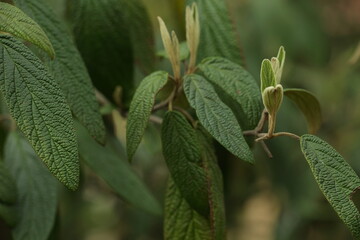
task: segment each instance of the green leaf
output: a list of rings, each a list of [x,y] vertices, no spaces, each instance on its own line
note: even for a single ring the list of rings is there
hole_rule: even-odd
[[[195,130],[181,113],[174,111],[170,111],[166,113],[163,121],[161,134],[163,154],[172,177],[183,197],[186,199],[190,206],[204,216],[208,216],[209,210],[206,175],[202,166],[201,155]]]
[[[172,179],[170,179],[168,185],[166,193],[165,202],[164,230],[164,240],[213,240],[211,233],[210,225],[208,219],[201,215],[196,211],[191,208],[187,202],[182,196],[178,188]]]
[[[66,101],[61,90],[38,58],[27,48],[22,43],[10,36],[0,35],[0,69],[4,69],[0,73],[0,89],[12,116],[15,120],[19,128],[29,140],[38,155],[45,163],[53,174],[64,184],[69,188],[73,190],[77,188],[79,180],[79,165],[76,140],[71,113]]]
[[[100,177],[111,187],[113,191],[126,201],[135,206],[154,214],[160,215],[161,209],[158,203],[153,196],[132,169],[128,162],[118,157],[110,148],[106,148],[100,145],[95,141],[91,137],[87,132],[80,124],[76,123],[76,125],[78,136],[79,151],[81,159]]]
[[[313,134],[317,132],[321,125],[322,119],[321,111],[321,107],[320,104],[315,96],[310,92],[306,90],[302,89],[297,89],[293,88],[291,89],[284,89],[284,94],[296,104],[305,116],[308,123],[309,132]]]
[[[14,181],[14,180],[10,174],[2,161],[0,159],[0,204],[10,204],[10,205],[15,203],[17,198],[17,192],[16,185]]]
[[[142,80],[134,95],[133,99],[130,105],[128,118],[127,123],[126,131],[127,145],[127,149],[128,159],[131,161],[140,143],[144,133],[150,117],[155,100],[156,94],[164,87],[168,80],[168,73],[161,71],[153,73]]]
[[[5,32],[29,42],[39,47],[45,51],[53,58],[55,57],[55,52],[50,41],[45,33],[38,24],[18,8],[10,4],[0,2],[0,32]]]
[[[51,10],[45,2],[41,0],[15,0],[16,5],[39,23],[49,37],[54,47],[56,54],[55,60],[48,62],[49,67],[59,85],[63,91],[72,111],[75,116],[88,130],[91,135],[100,143],[104,143],[105,139],[105,130],[99,109],[99,105],[96,99],[94,90],[89,75],[81,57],[71,38],[65,25],[57,18],[55,13]]]
[[[198,125],[197,130],[197,136],[199,140],[201,148],[203,166],[206,172],[207,180],[208,188],[207,186],[210,208],[210,214],[209,214],[211,230],[212,230],[213,239],[218,240],[222,240],[226,239],[226,232],[225,213],[224,198],[223,179],[221,171],[218,165],[216,155],[214,151],[213,143],[211,138],[206,131],[201,125]]]
[[[148,13],[142,1],[140,0],[120,0],[122,13],[124,16],[125,24],[129,26],[129,30],[134,52],[135,63],[138,64],[141,70],[146,73],[149,73],[153,71],[155,63],[155,54],[153,30],[152,24]]]
[[[13,226],[15,225],[16,221],[16,214],[14,206],[17,200],[17,188],[14,179],[9,172],[8,168],[4,165],[3,161],[0,160],[0,218],[2,218],[8,225]]]
[[[261,92],[262,92],[268,87],[276,87],[276,81],[274,72],[270,60],[266,59],[264,59],[262,63],[260,72],[261,84]]]
[[[5,163],[10,171],[13,178],[15,179],[18,190],[18,200],[16,204],[17,215],[19,218],[17,223],[12,232],[14,240],[47,240],[54,224],[57,208],[58,184],[56,180],[47,170],[35,153],[26,139],[16,132],[12,132],[8,137],[5,147]]]
[[[360,239],[360,214],[355,205],[350,198],[350,194],[356,189],[360,187],[360,179],[349,165],[339,153],[334,148],[324,141],[317,137],[312,135],[303,135],[301,138],[301,148],[308,162],[318,184],[321,190],[329,202],[340,217],[352,232],[356,239]]]
[[[203,60],[198,66],[198,67],[203,73],[206,78],[218,87],[222,89],[231,97],[232,101],[237,103],[235,107],[242,109],[245,115],[240,117],[247,119],[244,127],[251,129],[255,128],[259,120],[262,111],[261,96],[258,85],[256,83],[255,79],[242,67],[224,58],[216,57],[211,57]]]
[[[116,86],[122,86],[123,102],[125,105],[131,98],[134,85],[133,78],[133,48],[131,42],[131,35],[128,27],[134,25],[130,24],[125,24],[121,2],[117,0],[109,0],[105,1],[93,0],[80,0],[78,1],[73,1],[72,15],[76,17],[74,20],[74,32],[77,45],[83,57],[91,77],[96,88],[100,90],[109,100],[113,100],[113,93]]]
[[[243,61],[237,37],[231,22],[229,14],[224,0],[187,0],[185,4],[190,5],[194,2],[196,2],[198,6],[200,21],[201,30],[199,50],[198,55],[198,59],[215,56],[224,57],[239,64],[243,64]]]
[[[185,76],[184,81],[184,91],[191,106],[195,109],[200,122],[211,135],[230,152],[241,159],[250,163],[254,162],[253,156],[243,136],[242,131],[231,109],[222,102],[216,93],[212,85],[201,76],[193,74]]]

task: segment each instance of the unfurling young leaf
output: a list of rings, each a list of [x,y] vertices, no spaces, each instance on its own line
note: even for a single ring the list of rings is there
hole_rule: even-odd
[[[297,105],[302,112],[306,118],[308,125],[309,132],[312,134],[316,133],[317,131],[320,127],[322,120],[321,109],[320,104],[315,96],[310,92],[306,90],[302,89],[297,89],[294,88],[290,89],[284,89],[284,94]]]
[[[16,216],[18,216],[16,224],[12,230],[13,240],[47,240],[55,222],[58,198],[58,183],[54,177],[50,174],[35,153],[28,141],[18,132],[11,132],[8,137],[5,146],[5,152],[4,156],[5,164],[15,181],[18,192],[18,200],[16,203]]]
[[[198,66],[206,78],[208,80],[220,88],[231,97],[231,102],[235,105],[234,113],[239,111],[245,113],[240,116],[237,116],[238,119],[243,120],[245,119],[245,126],[241,128],[251,129],[255,128],[259,121],[262,109],[261,98],[261,94],[258,86],[254,78],[241,66],[221,57],[210,57],[203,60]],[[222,98],[220,93],[218,97]]]
[[[278,52],[278,53],[277,57],[275,57],[271,58],[271,62],[273,70],[275,75],[276,83],[279,84],[281,83],[282,74],[284,66],[286,55],[286,54],[285,50],[283,46],[281,46]]]
[[[201,31],[200,36],[200,42],[197,59],[202,59],[215,56],[224,57],[238,64],[243,64],[243,60],[242,58],[238,40],[230,19],[229,13],[226,4],[226,0],[186,0],[186,4],[190,6],[192,3],[196,3],[198,7],[198,13],[200,20]]]
[[[199,15],[196,3],[193,3],[191,7],[189,6],[186,7],[186,37],[188,46],[190,53],[190,58],[188,67],[191,72],[194,68],[195,68],[198,49],[200,38],[200,28]]]
[[[303,135],[301,138],[301,148],[304,155],[309,164],[315,178],[321,190],[340,218],[341,218],[351,231],[356,239],[360,239],[360,213],[353,201],[351,201],[350,196],[354,190],[360,187],[360,179],[354,171],[339,153],[334,148],[324,141],[317,137],[312,135]]]
[[[51,43],[48,38],[46,34],[39,25],[22,11],[18,8],[14,6],[7,3],[0,2],[0,32],[6,33],[10,34],[15,37],[20,38],[33,44],[37,46],[45,51],[53,58],[55,57],[55,52]]]
[[[276,87],[271,86],[266,88],[265,88],[262,94],[263,102],[266,109],[268,113],[272,116],[276,115],[282,103],[283,99],[283,89],[282,85],[278,84],[277,85]]]
[[[191,74],[184,77],[184,90],[187,98],[190,104],[196,111],[199,121],[210,134],[231,153],[243,160],[251,163],[254,162],[253,155],[243,136],[242,131],[231,109],[222,102],[216,93],[213,87],[206,79],[199,75]]]
[[[131,101],[129,112],[126,129],[127,146],[127,150],[128,158],[131,162],[137,148],[140,143],[149,120],[155,101],[156,94],[164,87],[168,80],[168,73],[161,71],[153,73],[142,80],[134,95],[132,102]]]
[[[261,92],[263,93],[266,88],[269,87],[276,87],[276,81],[275,74],[272,67],[270,60],[266,59],[264,59],[262,63],[260,72],[261,86]]]
[[[92,139],[86,130],[78,123],[76,123],[76,127],[78,136],[79,152],[81,159],[101,178],[107,183],[112,190],[128,203],[134,206],[156,215],[161,215],[161,210],[160,205],[133,170],[129,164],[125,159],[121,159],[111,148],[102,146]],[[127,158],[124,155],[123,158]]]
[[[56,82],[42,63],[30,50],[12,36],[0,35],[0,69],[4,69],[0,73],[0,90],[12,116],[15,120],[19,128],[29,140],[37,154],[45,163],[51,172],[65,185],[70,189],[75,190],[79,182],[79,165],[76,138],[71,112],[65,98]]]
[[[178,39],[174,31],[171,32],[171,36],[163,20],[159,17],[158,18],[158,19],[160,27],[160,31],[163,44],[166,52],[168,56],[171,63],[174,75],[174,77],[176,81],[180,80],[181,69],[180,60],[180,47]]]
[[[47,34],[53,45],[56,53],[56,58],[52,61],[48,61],[47,63],[56,80],[63,91],[72,111],[75,116],[88,130],[92,137],[96,139],[99,143],[104,143],[105,139],[105,128],[99,110],[99,105],[96,99],[94,89],[85,65],[68,32],[65,25],[57,18],[55,13],[50,8],[44,0],[14,0],[15,4],[35,20],[37,21]]]
[[[163,154],[172,177],[182,195],[193,209],[204,216],[208,216],[209,212],[209,207],[206,174],[202,166],[201,152],[200,151],[195,130],[181,113],[174,111],[170,111],[166,113],[163,121],[161,134]]]

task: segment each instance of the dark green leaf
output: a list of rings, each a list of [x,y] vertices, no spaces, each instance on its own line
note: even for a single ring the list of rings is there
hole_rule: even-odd
[[[161,134],[163,153],[172,177],[183,197],[186,199],[190,206],[204,216],[208,216],[209,210],[206,175],[204,170],[202,167],[201,154],[195,130],[181,113],[174,111],[170,111],[166,113],[163,121]]]
[[[113,99],[113,93],[116,86],[122,86],[123,99],[125,102],[130,100],[134,86],[133,79],[133,51],[131,43],[131,35],[128,27],[135,27],[131,24],[125,24],[123,17],[124,10],[121,1],[115,0],[100,1],[98,0],[80,0],[73,3],[73,11],[72,15],[75,16],[75,23],[74,30],[76,42],[85,62],[95,86],[111,100]]]
[[[144,5],[141,0],[120,0],[122,13],[124,15],[125,23],[129,28],[130,35],[132,44],[133,45],[135,62],[138,64],[141,70],[146,73],[150,73],[153,69],[155,64],[155,55],[154,42],[153,29],[151,21]]]
[[[164,240],[213,240],[210,227],[209,220],[191,208],[187,202],[182,196],[176,184],[170,179],[168,185],[166,193],[165,204],[164,229]]]
[[[116,193],[128,202],[133,205],[154,214],[160,214],[161,212],[160,206],[153,196],[141,181],[131,168],[127,161],[119,158],[110,148],[106,148],[100,145],[92,139],[85,129],[79,124],[77,124],[78,139],[80,156],[85,163],[112,188],[115,193]]]
[[[0,32],[8,33],[14,36],[30,42],[35,45],[41,48],[49,54],[53,59],[55,56],[55,52],[47,36],[40,26],[28,16],[18,8],[12,5],[6,3],[0,2]]]
[[[230,152],[241,159],[248,162],[254,162],[253,156],[243,136],[242,131],[231,109],[224,104],[219,98],[211,84],[202,77],[198,75],[193,74],[191,75],[187,75],[184,79],[184,91],[191,106],[195,109],[200,122],[210,134]]]
[[[0,204],[13,204],[16,202],[17,196],[17,192],[16,185],[14,181],[8,170],[4,165],[4,164],[0,159]]]
[[[210,208],[210,212],[209,216],[210,220],[210,224],[214,240],[222,240],[226,239],[225,209],[224,203],[224,199],[223,180],[221,171],[218,165],[216,155],[215,155],[213,143],[211,138],[202,126],[198,124],[197,136],[199,140],[201,148],[203,166],[206,172],[207,181],[208,187],[207,186]]]
[[[137,148],[140,143],[149,120],[155,100],[156,94],[164,87],[167,82],[168,78],[168,73],[161,71],[153,73],[142,80],[134,95],[133,99],[130,105],[126,131],[127,143],[127,152],[129,160],[131,160]]]
[[[47,240],[54,224],[57,206],[58,184],[56,180],[47,170],[35,153],[26,139],[16,132],[12,132],[8,137],[5,149],[5,163],[10,171],[13,178],[15,179],[18,190],[18,200],[16,204],[17,216],[19,216],[18,222],[12,231],[14,240]]]
[[[275,73],[274,72],[270,60],[266,59],[264,59],[261,66],[260,76],[261,80],[261,91],[262,93],[265,89],[266,88],[271,86],[275,87],[276,85]]]
[[[198,59],[202,59],[206,57],[218,56],[226,58],[241,65],[243,62],[238,41],[232,25],[226,5],[225,0],[188,0],[185,2],[189,5],[194,2],[196,2],[198,6],[199,12],[201,29],[200,42],[199,48]]]
[[[44,1],[40,0],[15,0],[16,5],[38,22],[47,34],[53,45],[56,53],[56,57],[54,61],[49,62],[50,68],[53,73],[56,80],[64,92],[71,109],[75,116],[88,130],[92,136],[102,144],[105,140],[105,131],[103,122],[99,110],[99,106],[97,102],[92,84],[86,68],[77,49],[76,48],[64,24],[57,18],[55,13],[50,9]]]
[[[0,159],[0,218],[2,218],[5,222],[11,226],[14,226],[16,222],[16,215],[15,208],[13,205],[16,203],[17,199],[17,189],[15,181],[2,161]]]
[[[27,48],[22,43],[10,36],[0,35],[0,69],[4,69],[0,72],[0,88],[6,103],[12,116],[20,129],[30,141],[39,157],[43,160],[53,174],[64,184],[69,188],[73,190],[77,188],[79,180],[79,165],[75,131],[73,126],[73,122],[70,110],[64,97],[61,90],[38,58]]]
[[[203,73],[205,77],[228,94],[236,104],[235,108],[240,108],[245,115],[240,117],[247,119],[244,127],[251,129],[255,128],[259,120],[262,110],[260,90],[255,80],[244,68],[224,58],[216,57],[211,57],[203,60],[198,67]]]
[[[356,188],[360,187],[360,179],[344,159],[334,148],[324,141],[317,137],[312,135],[303,135],[301,138],[301,148],[308,162],[318,184],[321,190],[327,199],[339,216],[350,229],[356,239],[360,239],[360,214],[355,205],[350,199],[350,195]]]
[[[303,89],[285,89],[284,94],[296,104],[305,116],[307,120],[308,124],[309,132],[313,134],[317,132],[321,125],[322,120],[321,109],[320,104],[315,96],[310,92]]]

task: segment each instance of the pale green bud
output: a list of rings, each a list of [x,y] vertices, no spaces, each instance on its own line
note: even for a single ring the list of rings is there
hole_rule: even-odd
[[[262,94],[263,102],[266,109],[271,116],[273,116],[276,114],[280,107],[283,99],[283,89],[282,85],[279,84],[275,87],[271,86],[266,88],[265,89]]]

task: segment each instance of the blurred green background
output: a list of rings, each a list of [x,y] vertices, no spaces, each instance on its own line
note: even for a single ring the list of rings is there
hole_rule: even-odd
[[[312,91],[319,99],[323,112],[323,125],[318,135],[333,145],[360,175],[360,62],[353,56],[360,39],[360,0],[226,0],[235,27],[248,69],[258,81],[261,59],[275,56],[280,45],[285,47],[287,55],[283,78],[283,87],[299,87]],[[297,141],[279,138],[267,142],[275,158],[269,160],[261,148],[255,144],[256,165],[252,166],[233,158],[222,149],[217,149],[221,157],[219,161],[224,174],[228,232],[229,240],[341,240],[352,239],[349,232],[327,202],[321,193],[300,150]],[[83,169],[81,190],[75,193],[63,191],[54,239],[120,240],[162,240],[162,219],[132,208],[117,198],[102,181],[87,169]],[[159,130],[159,126],[151,124],[136,156],[133,166],[161,202],[168,173],[162,157]],[[149,12],[154,25],[157,50],[162,49],[155,16],[161,16],[170,28],[176,31],[181,40],[185,40],[183,22],[184,17],[183,0],[143,0]],[[293,132],[300,135],[307,132],[305,119],[291,102],[285,101],[281,109],[277,129]],[[59,15],[63,16],[65,11],[64,2],[59,0],[49,0]],[[159,68],[169,70],[169,64],[160,61]],[[116,117],[119,126],[123,125],[123,119]],[[120,148],[120,153],[126,161],[124,153]],[[120,126],[120,139],[123,134]]]

